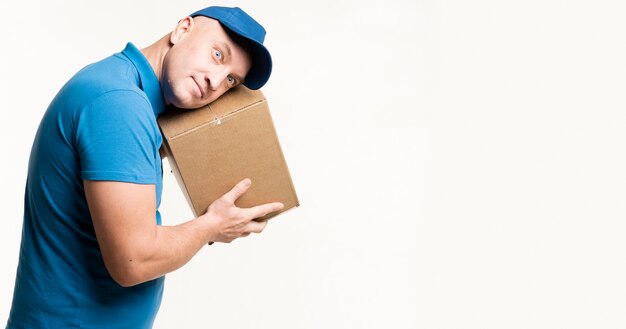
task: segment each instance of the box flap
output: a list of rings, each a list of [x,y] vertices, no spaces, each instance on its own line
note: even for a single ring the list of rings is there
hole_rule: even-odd
[[[159,117],[159,124],[163,133],[168,139],[172,139],[176,138],[180,135],[206,124],[216,124],[217,119],[221,120],[236,112],[254,104],[265,101],[265,97],[260,90],[251,90],[242,86],[238,86],[208,105],[198,109],[171,109],[167,112]]]

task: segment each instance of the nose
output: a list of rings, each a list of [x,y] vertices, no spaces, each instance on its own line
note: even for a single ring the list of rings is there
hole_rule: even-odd
[[[210,89],[214,91],[218,90],[224,83],[228,74],[227,70],[225,69],[219,68],[215,68],[209,72],[208,73],[206,78]]]

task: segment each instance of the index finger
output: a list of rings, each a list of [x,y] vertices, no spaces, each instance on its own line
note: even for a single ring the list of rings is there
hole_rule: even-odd
[[[262,217],[270,213],[278,211],[283,209],[284,205],[278,201],[273,203],[268,203],[249,208],[241,209],[244,213],[246,218],[250,218],[251,220]]]

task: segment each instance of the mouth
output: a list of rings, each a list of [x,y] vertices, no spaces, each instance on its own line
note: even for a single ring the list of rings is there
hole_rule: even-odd
[[[192,77],[192,79],[196,85],[200,94],[201,98],[204,98],[205,94],[204,89],[202,87],[195,78]]]

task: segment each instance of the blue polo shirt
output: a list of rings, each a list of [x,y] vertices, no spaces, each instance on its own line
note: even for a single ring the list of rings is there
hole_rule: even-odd
[[[123,51],[84,68],[68,81],[51,103],[42,119],[31,150],[25,194],[22,238],[13,301],[7,328],[151,328],[161,302],[164,281],[163,277],[128,288],[121,287],[110,276],[105,267],[95,234],[84,191],[83,180],[104,180],[156,185],[156,202],[159,206],[162,189],[162,171],[159,151],[162,139],[155,117],[166,109],[158,80],[148,61],[136,47],[129,43]],[[154,221],[160,225],[161,219],[157,210]]]

